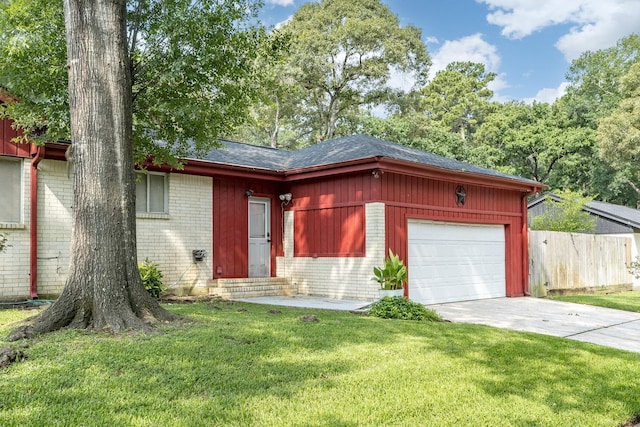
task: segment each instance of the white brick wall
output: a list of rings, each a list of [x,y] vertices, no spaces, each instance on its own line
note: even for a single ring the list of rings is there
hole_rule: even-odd
[[[207,281],[212,277],[212,178],[177,174],[169,174],[169,213],[165,215],[138,215],[137,228],[138,260],[142,261],[147,257],[158,264],[164,276],[165,286],[174,285],[195,292],[206,292]],[[72,203],[72,181],[66,177],[66,165],[64,161],[44,160],[39,164],[38,213],[38,293],[40,297],[58,295],[62,290],[68,273]],[[9,300],[29,298],[29,183],[30,159],[24,161],[24,223],[19,226],[0,224],[0,232],[8,233],[12,247],[0,255],[0,299]],[[203,262],[192,263],[192,252],[195,248],[207,250],[207,256]]]
[[[138,215],[137,232],[138,259],[141,261],[148,257],[152,261],[158,264],[164,276],[164,283],[168,286],[175,286],[177,293],[188,291],[195,293],[205,293],[208,280],[212,277],[212,178],[177,174],[170,174],[168,178],[169,188],[169,200],[168,215]],[[193,263],[192,253],[193,249],[205,249],[208,256],[201,262]]]
[[[0,253],[0,300],[12,300],[29,298],[29,262],[30,228],[29,217],[30,213],[29,208],[29,189],[31,161],[29,159],[25,159],[22,166],[23,174],[22,178],[23,206],[23,221],[19,224],[10,224],[0,223],[0,232],[7,234],[9,247],[6,251]]]
[[[304,257],[293,257],[293,232],[294,226],[293,211],[285,212],[285,224],[284,257],[277,257],[277,277],[288,277],[292,283],[297,283],[299,294],[318,295],[341,299],[350,299],[372,301],[378,298],[378,286],[376,282],[371,280],[374,266],[379,266],[384,262],[385,254],[385,210],[384,203],[367,203],[365,209],[366,231],[366,257],[320,257],[316,258]]]
[[[38,295],[47,297],[58,295],[63,289],[68,272],[71,226],[71,218],[73,197],[72,192],[72,179],[66,176],[66,162],[54,160],[44,160],[39,164],[38,203]]]

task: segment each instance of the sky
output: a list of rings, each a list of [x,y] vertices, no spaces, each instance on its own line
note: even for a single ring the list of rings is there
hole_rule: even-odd
[[[494,92],[494,100],[504,102],[509,100],[553,102],[565,92],[567,84],[565,76],[572,61],[586,51],[593,51],[614,46],[619,39],[634,33],[640,34],[640,0],[382,0],[398,18],[402,26],[412,25],[421,29],[423,38],[433,63],[431,70],[432,75],[452,61],[471,61],[484,63],[487,71],[496,73],[497,77],[490,87]],[[308,0],[266,0],[260,18],[265,26],[275,26],[283,22]],[[398,88],[411,84],[401,76],[394,76],[390,84]]]

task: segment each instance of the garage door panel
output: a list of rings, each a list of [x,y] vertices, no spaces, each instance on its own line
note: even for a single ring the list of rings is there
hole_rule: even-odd
[[[411,299],[428,304],[506,296],[504,227],[493,225],[488,226],[418,221],[409,221],[408,233],[409,295]]]

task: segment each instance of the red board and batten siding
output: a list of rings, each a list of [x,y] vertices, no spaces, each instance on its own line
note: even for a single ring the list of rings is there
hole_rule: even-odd
[[[256,180],[215,177],[213,181],[213,258],[214,278],[243,278],[248,277],[248,198],[245,191],[252,189],[255,197],[271,198],[271,208],[270,217],[272,242],[271,247],[271,275],[275,276],[275,263],[276,255],[282,255],[282,243],[280,237],[282,233],[280,201],[278,199],[279,190],[278,185],[272,182]]]
[[[372,176],[370,171],[344,175],[338,175],[292,183],[290,189],[294,199],[290,208],[294,211],[294,257],[365,257],[366,228],[365,217],[365,203],[378,198],[380,181]]]
[[[467,195],[465,204],[461,207],[456,204],[455,190],[459,185],[453,176],[450,182],[390,173],[386,173],[382,178],[381,199],[385,203],[386,247],[399,254],[401,259],[406,260],[408,247],[407,230],[408,219],[423,219],[454,223],[499,224],[505,225],[506,296],[519,296],[525,294],[525,268],[522,261],[523,253],[523,221],[527,221],[522,212],[522,198],[526,196],[525,192],[467,184],[463,184]]]
[[[11,141],[11,140],[19,135],[18,131],[12,128],[12,121],[6,118],[0,121],[1,125],[0,136],[0,155],[4,155],[27,158],[30,157],[31,144],[17,144]]]

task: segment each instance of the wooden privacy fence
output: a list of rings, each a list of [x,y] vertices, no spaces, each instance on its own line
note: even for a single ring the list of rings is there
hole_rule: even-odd
[[[627,270],[632,261],[632,238],[625,237],[545,231],[529,231],[529,289],[531,294],[538,297],[555,294],[612,290],[631,289],[633,277]]]

